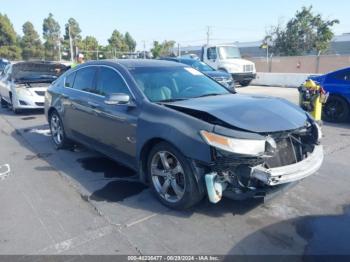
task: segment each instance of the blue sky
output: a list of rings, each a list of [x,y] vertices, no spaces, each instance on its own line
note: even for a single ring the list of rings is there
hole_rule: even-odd
[[[69,18],[73,17],[79,22],[83,36],[94,35],[102,44],[106,44],[113,30],[117,29],[123,33],[129,31],[138,43],[138,48],[142,49],[142,41],[145,41],[148,48],[154,40],[174,40],[185,46],[205,43],[206,27],[211,25],[211,38],[218,42],[239,41],[254,41],[262,39],[266,31],[271,25],[275,25],[279,22],[285,22],[294,15],[296,10],[300,9],[303,5],[313,5],[315,11],[320,12],[325,18],[340,19],[340,24],[334,28],[337,35],[350,31],[350,0],[344,0],[259,0],[241,1],[225,0],[179,0],[175,1],[157,0],[127,0],[121,1],[113,0],[48,0],[44,1],[34,0],[0,0],[0,12],[8,15],[12,22],[17,32],[21,34],[22,24],[29,20],[33,23],[37,31],[41,34],[42,30],[42,22],[49,12],[53,13],[56,20],[60,23],[62,33],[64,29],[64,25]]]

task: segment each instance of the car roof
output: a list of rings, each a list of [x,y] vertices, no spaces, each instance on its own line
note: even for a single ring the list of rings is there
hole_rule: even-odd
[[[102,64],[105,62],[118,64],[124,66],[128,68],[147,67],[175,67],[180,65],[176,62],[163,60],[147,59],[110,59],[106,60],[101,60],[95,61],[92,63],[97,64]]]

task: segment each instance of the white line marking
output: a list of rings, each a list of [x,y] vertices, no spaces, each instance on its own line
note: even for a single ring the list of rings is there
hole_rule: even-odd
[[[8,164],[3,164],[5,165],[1,165],[0,168],[0,180],[2,180],[9,176],[10,174],[11,168],[10,170],[10,165]]]
[[[49,246],[37,252],[37,253],[41,254],[45,253],[46,254],[53,254],[51,253],[59,254],[69,250],[83,245],[89,242],[103,237],[112,233],[113,233],[114,229],[113,226],[108,225],[104,227],[96,229],[96,230],[85,232],[84,234],[65,240]]]
[[[157,214],[153,214],[151,215],[150,215],[135,221],[125,225],[125,227],[130,227],[143,222],[152,218],[156,216],[157,216]]]

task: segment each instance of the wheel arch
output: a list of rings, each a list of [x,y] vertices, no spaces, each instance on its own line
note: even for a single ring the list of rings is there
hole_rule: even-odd
[[[56,111],[58,113],[57,109],[52,106],[48,109],[47,113],[48,112],[47,114],[48,120],[49,121],[52,114],[52,113]]]
[[[140,180],[145,183],[149,182],[148,181],[147,176],[147,166],[148,156],[153,147],[158,144],[162,142],[168,143],[169,144],[183,154],[183,152],[175,145],[170,141],[166,139],[159,137],[154,137],[145,142],[140,151],[138,159],[139,165],[139,172]]]
[[[331,93],[330,92],[329,97],[336,97],[341,99],[345,101],[350,108],[350,97],[346,97],[344,94],[338,93]]]

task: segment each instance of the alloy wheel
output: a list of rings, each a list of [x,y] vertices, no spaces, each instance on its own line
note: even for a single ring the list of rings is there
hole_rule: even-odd
[[[51,117],[50,126],[52,137],[56,145],[60,145],[62,143],[63,139],[63,128],[61,122],[61,121],[58,115],[54,113]]]
[[[151,163],[151,170],[152,182],[158,194],[165,200],[171,203],[175,203],[180,201],[183,197],[185,192],[186,187],[185,176],[183,168],[180,162],[174,155],[167,151],[158,151],[153,157]]]

